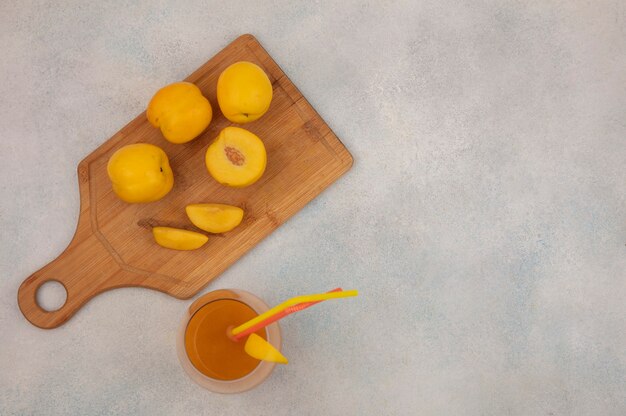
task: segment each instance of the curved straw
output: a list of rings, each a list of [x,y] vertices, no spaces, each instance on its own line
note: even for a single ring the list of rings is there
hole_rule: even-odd
[[[293,306],[289,306],[277,313],[268,317],[254,325],[240,332],[235,335],[233,330],[232,338],[238,341],[251,334],[279,320],[292,313],[294,313],[307,308],[322,301],[316,301],[314,302],[309,302],[298,304]],[[335,288],[327,293],[342,291],[342,288]],[[238,329],[238,327],[234,329]]]
[[[329,292],[320,294],[297,296],[282,303],[275,307],[237,327],[232,330],[232,335],[234,339],[239,340],[248,335],[290,314],[307,308],[324,300],[357,296],[359,291],[355,290],[344,291],[340,288],[336,288]]]

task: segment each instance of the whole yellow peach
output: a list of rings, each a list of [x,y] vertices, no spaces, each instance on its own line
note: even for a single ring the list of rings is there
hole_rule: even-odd
[[[219,75],[217,86],[217,97],[220,108],[225,117],[232,122],[243,124],[256,120],[268,111],[272,98],[272,85],[266,73],[256,64],[245,61],[240,61],[229,66]]]
[[[167,155],[162,149],[154,145],[143,143],[136,143],[119,148],[110,158],[107,167],[107,172],[112,184],[112,189],[121,200],[131,203],[152,202],[162,198],[172,189],[174,181],[172,172]]]
[[[210,124],[212,117],[212,109],[209,101],[202,94],[197,86],[188,82],[177,82],[160,89],[153,97],[148,106],[146,115],[150,123],[161,130],[164,137],[169,141],[176,144],[189,142],[201,134]]]

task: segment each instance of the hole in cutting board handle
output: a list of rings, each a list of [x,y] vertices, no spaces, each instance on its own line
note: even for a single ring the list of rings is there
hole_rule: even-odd
[[[37,288],[36,295],[36,302],[39,306],[39,307],[48,312],[52,312],[60,310],[67,302],[67,290],[63,284],[56,280],[47,280]]]

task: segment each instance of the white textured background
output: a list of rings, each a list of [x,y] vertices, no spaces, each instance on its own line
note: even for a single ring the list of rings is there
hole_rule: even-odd
[[[69,414],[410,415],[626,415],[626,4],[622,1],[330,1],[292,2],[174,1],[38,2],[3,0],[0,7],[0,415]],[[17,309],[16,294],[20,281],[59,254],[73,236],[78,207],[76,164],[143,109],[156,89],[189,74],[239,34],[253,32],[355,156],[354,169],[207,288],[246,288],[273,304],[296,294],[327,290],[338,285],[362,290],[358,299],[322,305],[284,321],[285,353],[292,360],[255,391],[235,396],[219,396],[200,389],[185,376],[176,359],[174,334],[188,303],[149,290],[121,289],[96,297],[62,328],[46,332],[29,325]]]

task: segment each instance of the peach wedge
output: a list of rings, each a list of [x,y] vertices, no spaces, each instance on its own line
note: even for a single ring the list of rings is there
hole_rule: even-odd
[[[152,230],[155,241],[163,247],[178,250],[194,250],[201,247],[208,241],[208,237],[205,235],[200,233],[187,230],[168,227],[154,227]]]
[[[186,213],[193,224],[197,227],[205,231],[212,233],[223,233],[232,230],[240,224],[243,218],[244,212],[240,207],[221,204],[206,203],[208,204],[192,204],[186,206]]]

